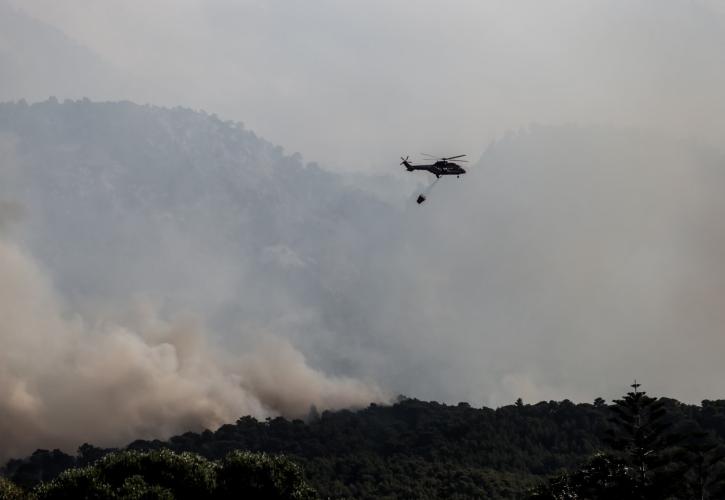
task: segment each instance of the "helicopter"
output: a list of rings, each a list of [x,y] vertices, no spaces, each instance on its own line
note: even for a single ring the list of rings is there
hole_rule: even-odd
[[[460,163],[467,162],[467,160],[457,160],[457,162],[449,161],[465,157],[468,155],[464,154],[448,157],[436,157],[423,153],[423,156],[429,157],[429,161],[434,161],[434,163],[426,165],[422,164],[418,165],[411,164],[407,155],[404,159],[402,156],[400,165],[403,165],[410,172],[417,170],[424,170],[433,173],[437,178],[448,175],[455,175],[459,177],[467,171],[457,164]]]
[[[419,205],[426,201],[428,195],[435,184],[439,180],[441,176],[452,175],[459,177],[467,171],[457,164],[467,162],[467,160],[460,160],[467,154],[462,154],[450,157],[436,157],[423,153],[421,154],[428,157],[429,161],[435,161],[431,164],[421,164],[417,165],[409,163],[409,157],[401,158],[401,164],[410,172],[417,170],[424,170],[432,173],[436,176],[436,180],[430,185],[426,192],[419,195],[416,201]],[[458,160],[455,162],[450,160]]]

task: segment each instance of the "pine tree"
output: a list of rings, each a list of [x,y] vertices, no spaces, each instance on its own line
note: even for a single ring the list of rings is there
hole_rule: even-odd
[[[672,493],[676,487],[674,479],[684,471],[678,470],[678,460],[673,446],[681,439],[672,429],[672,423],[662,400],[650,397],[643,391],[639,391],[640,384],[635,381],[631,386],[634,390],[621,399],[615,400],[610,408],[614,415],[609,420],[613,427],[607,431],[606,441],[629,469],[634,488],[634,498],[660,498]]]

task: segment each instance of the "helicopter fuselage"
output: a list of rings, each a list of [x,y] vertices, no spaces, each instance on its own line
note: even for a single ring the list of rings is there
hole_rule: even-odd
[[[429,171],[438,177],[449,175],[454,175],[458,176],[466,173],[466,170],[459,165],[453,162],[443,161],[438,161],[433,164],[425,165],[414,165],[404,160],[403,164],[408,171],[421,170]]]

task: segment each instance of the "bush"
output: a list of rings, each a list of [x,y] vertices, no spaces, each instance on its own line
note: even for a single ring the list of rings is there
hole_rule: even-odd
[[[255,453],[240,451],[234,451],[227,455],[222,461],[217,474],[217,489],[219,498],[235,498],[247,496],[251,498],[262,498],[276,500],[294,500],[311,499],[316,497],[314,490],[308,486],[303,477],[302,469],[296,464],[283,456],[273,456],[262,453]]]
[[[200,456],[192,453],[175,453],[166,449],[147,452],[128,451],[112,453],[103,458],[95,464],[94,468],[98,470],[102,478],[116,490],[120,492],[128,478],[139,478],[144,484],[158,486],[170,492],[177,499],[187,499],[208,498],[213,493],[215,486],[215,471],[216,465]]]
[[[3,477],[0,477],[0,500],[18,500],[22,499],[26,497],[24,492],[21,488],[16,485],[11,481]]]
[[[72,500],[77,499],[94,500],[111,499],[116,497],[111,486],[102,480],[98,472],[92,467],[86,467],[66,470],[53,480],[49,482],[41,484],[35,488],[34,492],[39,500]]]
[[[314,491],[305,483],[301,468],[285,457],[246,452],[232,452],[218,464],[193,453],[177,453],[164,449],[146,452],[126,451],[109,454],[91,466],[67,470],[54,479],[35,488],[34,493],[39,500],[104,499],[162,500],[218,498],[253,498],[303,500],[316,498]],[[20,496],[0,496],[7,499],[23,498],[22,491],[7,480],[8,487],[17,488]]]

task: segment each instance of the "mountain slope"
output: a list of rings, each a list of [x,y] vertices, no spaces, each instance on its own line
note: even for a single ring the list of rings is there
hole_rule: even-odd
[[[366,234],[378,229],[370,222],[380,218],[386,207],[375,199],[342,184],[339,178],[312,165],[303,166],[298,155],[285,156],[281,149],[259,138],[238,124],[223,122],[215,117],[181,109],[168,110],[123,103],[98,105],[85,101],[62,103],[51,101],[31,106],[8,104],[0,107],[0,130],[14,146],[15,170],[4,174],[4,196],[26,207],[29,241],[42,262],[54,262],[50,267],[60,286],[78,295],[102,295],[115,290],[119,294],[180,291],[200,285],[205,275],[227,287],[239,287],[239,282],[223,283],[263,268],[264,281],[282,280],[293,286],[296,275],[321,275],[319,286],[339,278],[331,267],[342,252],[349,262],[362,262],[364,255],[355,254]],[[237,291],[208,289],[205,293],[216,295]],[[202,297],[196,293],[185,306]]]
[[[133,436],[161,437],[190,428],[203,429],[243,415],[305,415],[311,403],[323,408],[357,406],[385,398],[376,384],[354,379],[354,371],[335,364],[335,358],[318,356],[333,334],[326,326],[325,312],[349,275],[363,272],[366,260],[362,239],[381,229],[370,224],[390,208],[369,195],[345,186],[339,178],[293,157],[237,125],[191,110],[146,107],[125,103],[58,102],[52,100],[30,106],[23,103],[0,105],[0,220],[4,221],[0,241],[0,313],[0,337],[6,347],[0,355],[1,431],[13,434],[0,450],[0,457],[45,445],[73,448],[86,439],[116,445]]]
[[[51,102],[0,105],[0,207],[12,207],[2,219],[22,221],[3,225],[6,234],[30,254],[57,294],[58,308],[66,319],[77,317],[92,330],[109,322],[139,331],[157,332],[159,323],[196,322],[200,338],[230,355],[249,353],[274,338],[287,347],[266,344],[263,357],[236,360],[235,377],[241,368],[267,407],[299,414],[346,386],[282,370],[288,366],[311,367],[331,377],[355,377],[394,393],[409,393],[428,399],[501,405],[521,397],[526,401],[562,398],[589,401],[594,393],[609,397],[634,376],[651,380],[653,390],[691,401],[717,396],[723,371],[718,355],[724,347],[720,334],[725,286],[719,262],[725,240],[720,221],[725,210],[717,187],[723,183],[723,154],[712,148],[633,130],[571,126],[534,126],[493,143],[462,179],[442,179],[424,205],[416,205],[414,191],[406,203],[388,204],[336,176],[283,151],[241,127],[198,112],[121,103]],[[360,404],[375,391],[361,391],[352,400]],[[204,366],[228,366],[228,362],[216,357]]]

